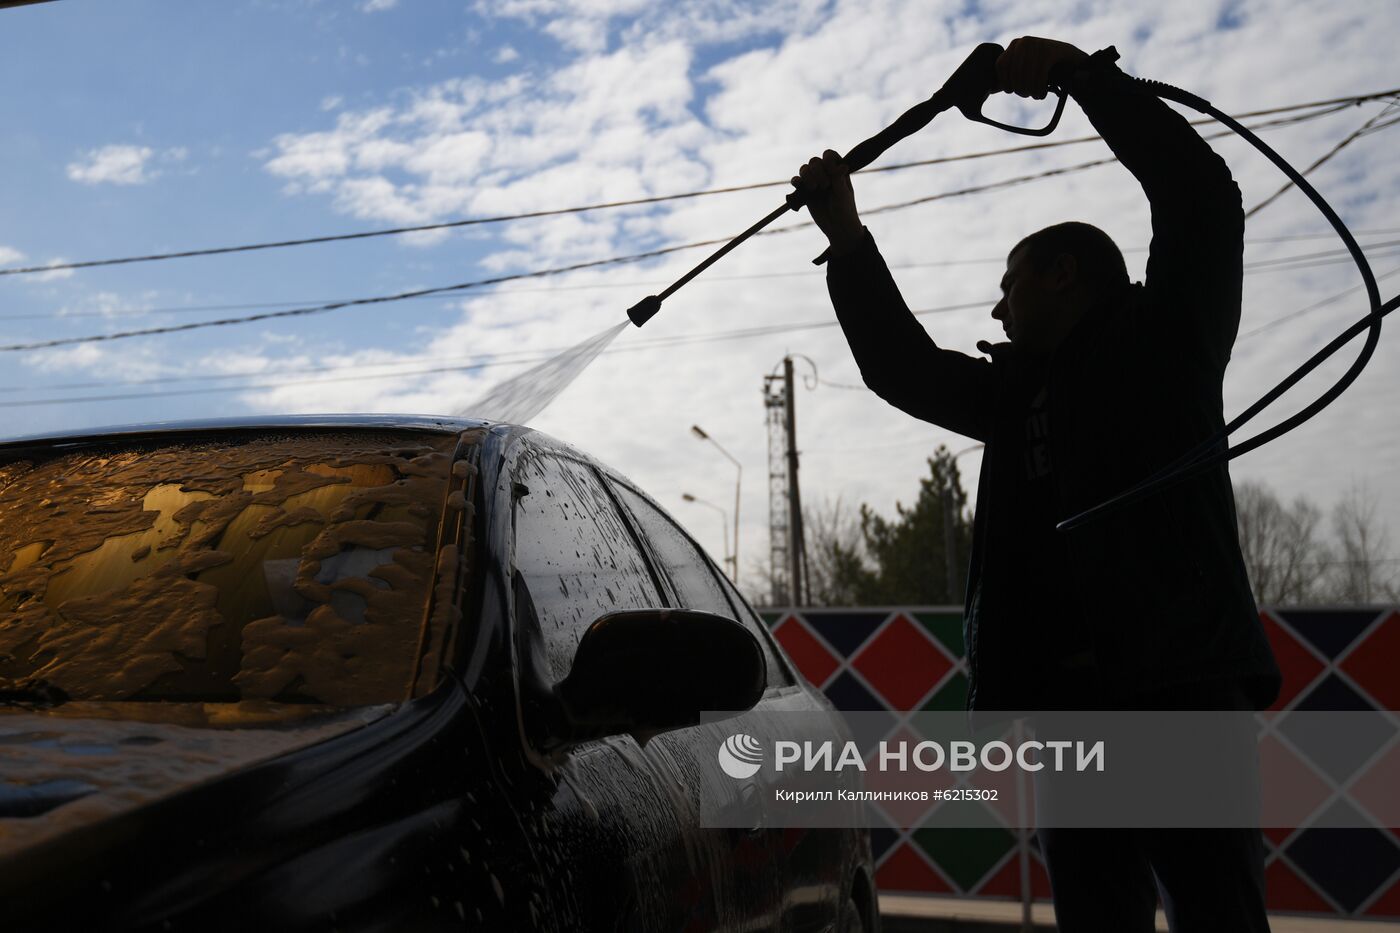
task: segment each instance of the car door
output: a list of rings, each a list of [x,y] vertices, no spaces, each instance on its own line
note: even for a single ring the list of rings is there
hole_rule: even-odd
[[[823,725],[827,717],[807,715],[827,708],[799,685],[793,672],[760,619],[697,544],[659,507],[628,483],[610,475],[608,484],[637,526],[660,577],[677,607],[713,612],[740,621],[763,648],[769,682],[763,698],[751,711],[707,728],[681,730],[665,735],[660,746],[674,761],[697,761],[708,774],[720,776],[705,789],[709,793],[733,793],[732,779],[720,774],[716,760],[719,743],[733,733],[747,733],[769,749],[776,740],[820,742],[838,737]],[[828,926],[843,900],[855,836],[851,831],[780,826],[771,796],[771,789],[751,780],[739,793],[753,794],[761,822],[744,831],[710,830],[729,834],[731,890],[748,904],[763,904],[767,919],[760,929],[819,930]]]
[[[781,729],[781,718],[772,715],[784,705],[784,694],[794,694],[793,679],[769,640],[746,621],[739,602],[731,598],[722,575],[690,537],[658,507],[632,486],[609,476],[610,487],[636,526],[674,607],[717,613],[745,624],[763,649],[769,682],[764,697],[753,710],[723,721],[660,735],[648,748],[648,753],[698,795],[740,796],[754,819],[745,828],[704,830],[725,855],[724,875],[727,881],[721,910],[740,920],[742,928],[779,929],[784,899],[784,832],[774,825],[769,795],[757,776],[737,782],[718,767],[718,748],[730,735],[741,733],[753,736],[769,747]]]
[[[553,875],[551,887],[568,927],[604,930],[708,930],[722,926],[716,916],[715,852],[695,833],[696,817],[689,796],[658,760],[629,735],[616,735],[578,745],[561,757],[533,749],[540,804],[529,817],[543,869]],[[545,449],[520,456],[511,472],[516,641],[522,677],[535,677],[554,685],[566,676],[581,636],[596,618],[612,610],[664,606],[660,588],[632,532],[594,471],[586,464]]]

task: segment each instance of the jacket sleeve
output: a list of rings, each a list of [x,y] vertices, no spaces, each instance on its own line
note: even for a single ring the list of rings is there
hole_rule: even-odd
[[[858,247],[828,262],[827,284],[835,311],[866,385],[884,400],[915,417],[984,442],[990,440],[995,380],[991,362],[937,346],[907,307],[877,247],[868,231]]]
[[[1182,117],[1148,90],[1122,73],[1112,62],[1117,53],[1107,49],[1097,54],[1075,76],[1071,93],[1115,155],[1141,183],[1151,207],[1152,235],[1145,285],[1148,293],[1171,318],[1164,324],[1185,329],[1186,345],[1216,372],[1224,373],[1238,329],[1241,311],[1244,216],[1240,192],[1226,164]]]

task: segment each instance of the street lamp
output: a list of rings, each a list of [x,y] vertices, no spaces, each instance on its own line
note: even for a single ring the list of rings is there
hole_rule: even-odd
[[[689,493],[682,493],[683,500],[690,503],[700,504],[715,510],[720,513],[722,522],[722,544],[724,548],[724,562],[730,566],[731,579],[737,579],[737,561],[730,554],[728,544],[728,518],[727,513],[722,507],[696,497]]]
[[[717,450],[734,464],[736,468],[736,480],[732,561],[732,578],[737,586],[738,580],[738,569],[740,506],[740,494],[742,474],[742,467],[738,460],[731,455],[698,425],[692,425],[691,432],[698,438],[714,445]]]

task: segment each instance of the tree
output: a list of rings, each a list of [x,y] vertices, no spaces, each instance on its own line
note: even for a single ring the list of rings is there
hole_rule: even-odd
[[[1245,481],[1235,485],[1237,524],[1241,548],[1256,602],[1262,605],[1303,605],[1319,602],[1325,589],[1323,578],[1329,559],[1328,549],[1314,537],[1322,513],[1315,504],[1301,496],[1286,506],[1266,484],[1256,481]]]
[[[887,519],[863,503],[860,510],[861,552],[853,554],[842,551],[836,565],[835,589],[852,595],[862,605],[888,605],[918,603],[961,603],[971,543],[971,523],[955,457],[942,444],[927,463],[931,474],[921,480],[918,496],[911,508],[897,502],[895,517]]]
[[[834,500],[824,498],[819,505],[804,507],[804,527],[807,539],[807,561],[806,570],[812,603],[824,606],[845,606],[859,604],[859,594],[853,582],[860,578],[864,562],[861,528],[855,513],[838,498]]]
[[[1334,507],[1331,518],[1338,547],[1338,559],[1332,563],[1327,595],[1333,602],[1364,605],[1382,601],[1391,602],[1400,600],[1400,588],[1397,584],[1395,566],[1390,557],[1388,532],[1378,523],[1376,496],[1364,486],[1353,485]]]
[[[930,476],[920,480],[919,494],[912,508],[896,503],[896,516],[888,520],[863,503],[855,514],[839,498],[803,507],[809,589],[813,605],[827,606],[962,603],[971,539],[971,519],[954,456],[942,445],[928,461]],[[750,572],[759,582],[757,604],[763,605],[772,591],[771,568],[755,561]],[[952,561],[948,561],[948,542],[952,544]]]

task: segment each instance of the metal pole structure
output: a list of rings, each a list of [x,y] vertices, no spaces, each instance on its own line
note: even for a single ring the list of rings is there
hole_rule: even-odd
[[[739,530],[740,516],[742,469],[742,464],[698,425],[692,425],[691,432],[701,439],[708,441],[736,466],[736,479],[734,517],[732,554],[733,566],[732,580],[737,586],[738,580]]]
[[[790,569],[788,515],[788,472],[786,467],[785,396],[781,375],[771,374],[764,377],[763,388],[768,450],[769,546],[769,573],[771,584],[771,606],[790,606],[795,604],[787,577]]]
[[[795,397],[793,379],[793,360],[788,355],[784,360],[785,414],[785,430],[787,450],[789,507],[791,591],[794,603],[798,605],[806,604],[807,600],[804,566],[805,539],[803,531],[800,495],[798,481],[798,456],[796,444],[795,411]]]
[[[979,443],[959,451],[949,459],[949,474],[945,479],[943,494],[945,553],[945,571],[946,588],[950,602],[960,604],[965,598],[961,592],[963,583],[957,572],[957,562],[955,554],[955,526],[957,516],[952,487],[952,467],[962,455],[981,449],[984,445]]]
[[[954,516],[954,503],[950,475],[945,482],[942,493],[945,559],[945,591],[949,602],[955,604],[959,601],[956,592],[957,563],[955,553]]]
[[[682,493],[683,500],[690,503],[700,504],[719,512],[722,522],[721,535],[722,545],[724,549],[724,563],[732,565],[732,559],[728,547],[728,514],[722,507],[708,501],[696,497],[689,493]]]
[[[1017,768],[1015,777],[1017,809],[1020,889],[1021,909],[1020,933],[1033,933],[1032,903],[1030,869],[1030,830],[1027,825],[1028,819],[1028,809],[1026,805],[1027,781],[1024,769]],[[1025,740],[1024,720],[1017,718],[1014,722],[1014,744],[1019,748]]]

